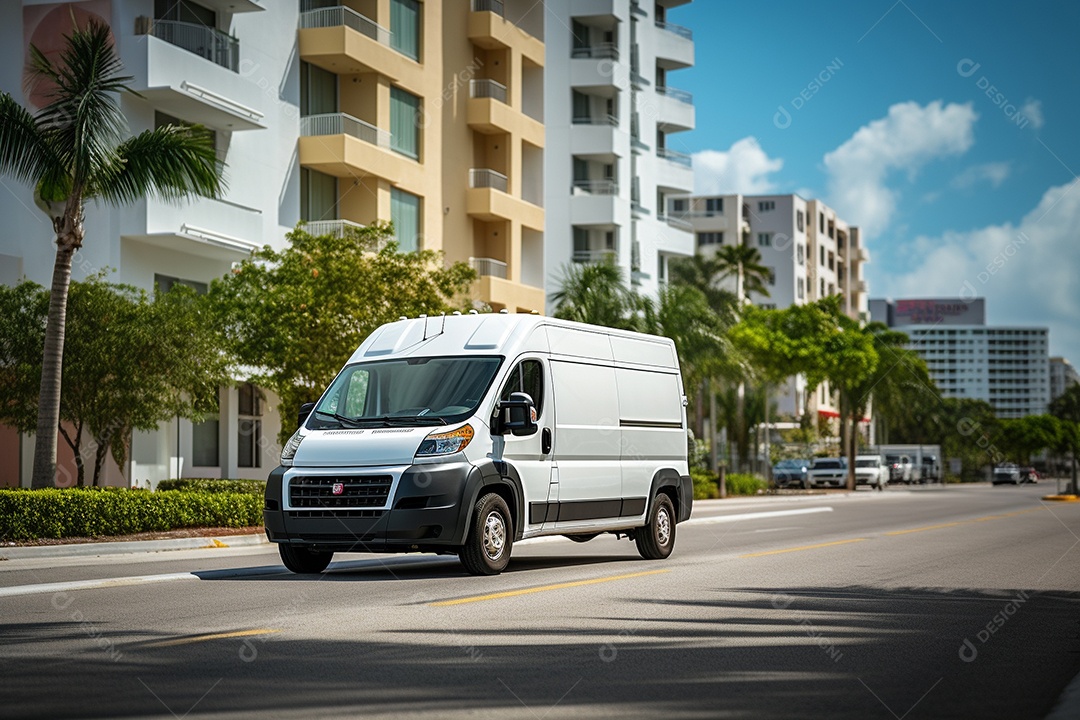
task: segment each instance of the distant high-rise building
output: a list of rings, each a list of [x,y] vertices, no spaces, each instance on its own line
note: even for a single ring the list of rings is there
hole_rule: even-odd
[[[986,308],[984,298],[934,298],[894,300],[876,299],[869,301],[872,319],[909,334],[911,347],[926,361],[931,376],[945,397],[972,398],[989,402],[1000,417],[1013,418],[1045,413],[1050,399],[1050,362],[1048,356],[1048,329],[1020,326],[990,326],[986,324]]]
[[[1051,357],[1049,361],[1050,393],[1050,401],[1052,402],[1062,395],[1070,386],[1080,382],[1080,374],[1068,360],[1062,357]]]

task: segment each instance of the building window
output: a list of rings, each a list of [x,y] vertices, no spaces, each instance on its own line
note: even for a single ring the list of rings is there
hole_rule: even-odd
[[[671,209],[672,213],[683,214],[687,212],[687,199],[676,199],[671,201]]]
[[[805,295],[805,283],[803,278],[797,278],[797,296],[800,300],[804,299]]]
[[[217,22],[216,12],[189,0],[155,0],[155,19],[182,22],[203,27],[216,28]]]
[[[710,216],[717,214],[723,214],[723,198],[706,198],[706,214]]]
[[[772,233],[758,233],[757,237],[758,247],[771,247],[772,243]]]
[[[805,264],[804,247],[801,243],[796,246],[796,252],[797,262],[800,266]]]
[[[300,111],[302,116],[336,113],[339,111],[338,98],[338,78],[336,74],[305,62],[301,62],[300,71]]]
[[[769,270],[768,283],[769,285],[774,286],[776,285],[776,274],[775,270],[771,269]]]
[[[819,265],[823,267],[825,264],[825,250],[824,246],[819,246],[820,258]]]
[[[831,239],[835,237],[835,224],[831,219],[828,223],[828,235]]]
[[[337,218],[338,186],[337,178],[308,168],[301,168],[300,181],[301,205],[301,219],[305,221],[315,221]]]
[[[775,303],[761,303],[757,306],[762,309],[769,310],[776,310],[777,307]]]
[[[420,98],[397,87],[391,87],[390,117],[391,127],[391,149],[399,153],[415,159],[419,159],[420,139],[420,124],[419,120]]]
[[[758,212],[764,212],[771,211],[775,209],[775,201],[758,201]]]
[[[263,398],[262,392],[252,383],[243,383],[238,389],[238,428],[237,433],[238,467],[247,468],[256,468],[261,467],[261,435],[262,429],[261,422]]]
[[[168,293],[175,285],[182,285],[193,289],[197,294],[202,295],[207,294],[208,286],[206,283],[158,274],[154,274],[154,282],[158,292],[163,293]]]
[[[819,232],[824,233],[825,229],[825,219],[823,213],[819,212]]]
[[[394,187],[391,191],[391,218],[394,228],[395,238],[400,252],[413,252],[419,250],[420,222],[420,197],[411,194]]]
[[[796,214],[797,228],[800,232],[805,230],[805,218],[803,210],[798,210]]]
[[[419,60],[420,54],[420,30],[421,26],[420,13],[420,3],[415,0],[390,0],[390,17],[391,47],[401,53],[414,60]]]
[[[723,232],[697,232],[698,246],[713,245],[719,245],[723,244],[724,234]]]

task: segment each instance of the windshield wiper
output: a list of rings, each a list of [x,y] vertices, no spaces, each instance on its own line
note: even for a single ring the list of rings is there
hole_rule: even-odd
[[[318,414],[333,417],[338,420],[342,424],[349,424],[355,427],[359,427],[358,423],[364,423],[365,419],[346,416],[333,412],[314,410]]]
[[[380,418],[375,418],[372,420],[380,421],[387,426],[391,426],[396,423],[401,423],[413,425],[446,425],[447,421],[440,417],[428,415],[415,415],[413,416],[384,416]]]

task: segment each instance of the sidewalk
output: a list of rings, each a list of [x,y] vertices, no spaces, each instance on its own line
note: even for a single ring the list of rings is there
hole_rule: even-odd
[[[269,544],[264,533],[245,535],[193,537],[169,539],[120,542],[107,541],[84,543],[37,546],[20,546],[0,547],[0,558],[9,560],[60,557],[89,557],[136,553],[147,553],[216,547],[239,547]]]

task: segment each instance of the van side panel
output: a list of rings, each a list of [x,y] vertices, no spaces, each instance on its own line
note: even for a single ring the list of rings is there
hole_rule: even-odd
[[[570,328],[554,326],[548,326],[547,331],[551,354],[608,361],[612,361],[612,352],[608,334],[600,332],[592,332]]]
[[[611,334],[610,340],[614,361],[618,364],[642,364],[674,369],[678,369],[677,357],[672,343],[659,340],[632,338]]]
[[[620,408],[621,460],[623,477],[622,494],[624,498],[643,498],[647,496],[655,473],[662,468],[680,468],[684,462],[687,444],[683,420],[682,396],[678,374],[623,368],[615,368]]]
[[[619,409],[614,367],[552,359],[550,365],[555,401],[555,429],[554,456],[559,469],[559,505],[596,500],[594,517],[618,516],[618,509],[612,514],[604,514],[603,501],[618,500],[622,497],[621,491]],[[584,507],[576,515],[589,515]]]

